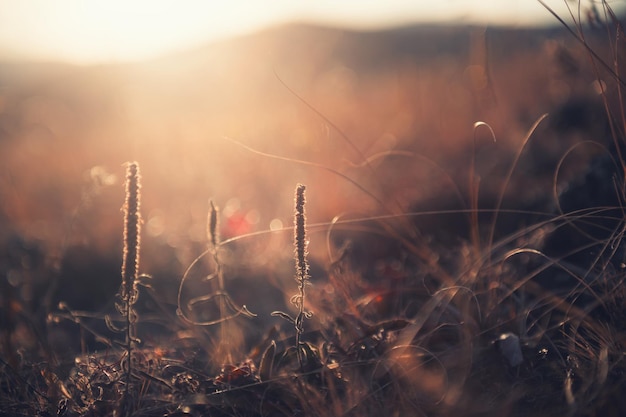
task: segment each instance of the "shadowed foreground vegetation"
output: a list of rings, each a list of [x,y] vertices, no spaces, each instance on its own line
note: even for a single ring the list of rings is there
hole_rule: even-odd
[[[566,29],[411,27],[370,34],[294,25],[140,64],[80,68],[54,64],[3,63],[0,67],[0,415],[21,416],[619,416],[626,415],[626,309],[624,224],[626,119],[623,108],[621,68],[624,32],[608,6],[596,6],[584,22],[574,19]]]

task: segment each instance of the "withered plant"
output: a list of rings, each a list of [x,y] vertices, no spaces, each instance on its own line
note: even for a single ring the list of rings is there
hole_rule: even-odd
[[[134,307],[138,299],[139,267],[141,221],[140,202],[141,177],[138,162],[129,162],[126,169],[125,198],[123,209],[124,215],[123,242],[122,281],[118,295],[119,301],[115,303],[116,309],[122,317],[122,327],[115,326],[109,316],[106,317],[107,324],[110,329],[124,334],[124,356],[122,360],[123,370],[124,389],[120,407],[121,415],[131,415],[133,411],[133,385],[132,381],[134,364],[133,353],[136,345],[139,341],[136,335],[136,325],[138,317]]]
[[[280,317],[288,321],[294,325],[295,331],[295,349],[299,365],[301,369],[305,366],[305,359],[310,351],[305,344],[301,342],[301,336],[304,332],[304,320],[311,317],[313,314],[305,309],[305,301],[306,287],[310,285],[309,278],[310,267],[307,259],[308,251],[308,242],[306,234],[305,199],[305,185],[298,184],[296,188],[295,197],[294,228],[294,244],[295,250],[296,280],[298,284],[298,293],[291,297],[291,302],[297,309],[297,315],[293,317],[287,313],[280,311],[274,311],[271,315]]]

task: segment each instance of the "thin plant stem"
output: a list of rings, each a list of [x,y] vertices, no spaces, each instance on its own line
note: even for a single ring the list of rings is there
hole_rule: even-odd
[[[132,355],[136,338],[135,330],[136,314],[133,307],[137,299],[138,294],[137,290],[139,261],[141,218],[140,211],[140,190],[141,186],[139,165],[135,161],[127,164],[125,190],[124,217],[122,279],[120,294],[122,305],[118,308],[124,317],[125,346],[126,365],[124,375],[125,384],[123,406],[127,415],[133,414],[130,405],[130,397],[132,369]]]
[[[298,293],[293,299],[294,304],[298,307],[298,313],[295,319],[295,328],[296,332],[295,339],[295,343],[297,355],[300,367],[302,368],[304,363],[301,346],[301,336],[304,331],[303,324],[304,319],[309,317],[310,313],[306,311],[304,307],[306,287],[309,283],[309,264],[307,259],[308,251],[308,242],[306,236],[305,197],[306,185],[298,184],[296,188],[294,226],[294,238],[296,269],[296,279],[298,283]]]

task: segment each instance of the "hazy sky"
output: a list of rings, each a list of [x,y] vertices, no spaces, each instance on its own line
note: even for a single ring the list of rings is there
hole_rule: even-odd
[[[347,24],[353,27],[376,27],[417,22],[459,21],[492,25],[497,24],[526,25],[552,23],[554,19],[537,0],[229,0],[225,1],[199,0],[0,0],[0,54],[27,58],[65,60],[80,63],[107,62],[125,60],[140,60],[163,53],[196,45],[209,41],[257,30],[268,25],[295,20]],[[566,13],[563,0],[545,0],[561,14]]]

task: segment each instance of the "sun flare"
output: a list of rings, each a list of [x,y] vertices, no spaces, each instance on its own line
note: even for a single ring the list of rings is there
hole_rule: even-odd
[[[296,2],[289,0],[277,0],[270,2],[259,0],[206,1],[192,0],[181,3],[170,0],[104,1],[58,0],[53,2],[44,0],[29,0],[17,2],[0,0],[0,56],[67,61],[84,64],[124,61],[138,61],[209,42],[256,31],[262,28],[290,21],[307,21],[324,24],[348,26],[362,29],[425,22],[443,22],[491,24],[541,24],[550,20],[538,1],[503,2],[498,0],[462,0],[442,2],[396,0],[385,2],[347,0],[340,2],[325,0],[313,2]],[[565,14],[564,2],[552,1],[551,7]]]

